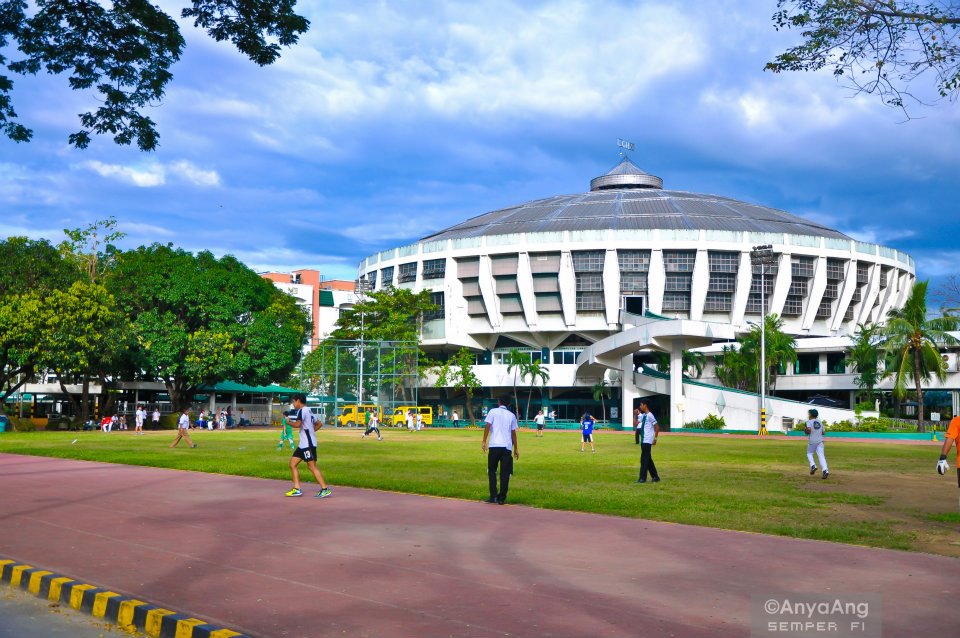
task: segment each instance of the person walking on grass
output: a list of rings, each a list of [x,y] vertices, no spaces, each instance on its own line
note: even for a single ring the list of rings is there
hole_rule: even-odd
[[[640,425],[641,415],[639,408],[635,408],[633,413],[633,417],[634,421],[633,426],[635,434],[635,445],[640,445],[641,431]]]
[[[652,456],[652,447],[656,444],[660,429],[657,421],[646,401],[642,400],[639,407],[640,413],[640,422],[638,428],[641,432],[641,460],[639,477],[637,483],[643,484],[647,482],[648,471],[652,478],[652,482],[659,482],[660,478]]]
[[[178,421],[177,435],[174,441],[170,446],[172,448],[176,447],[182,439],[186,441],[190,448],[195,448],[198,446],[190,439],[188,431],[190,426],[189,409],[190,408],[184,407]]]
[[[455,428],[459,427],[459,423],[460,419],[458,412],[455,410],[453,410],[451,416],[452,423],[454,428]]]
[[[146,416],[146,413],[143,406],[139,405],[137,408],[135,415],[135,435],[143,435],[143,427]]]
[[[361,436],[362,439],[375,432],[379,441],[383,441],[379,428],[379,420],[377,412],[375,411],[369,414],[369,418],[366,430]]]
[[[406,421],[407,429],[412,432],[415,428],[415,419],[414,415],[413,410],[408,410],[406,417]]]
[[[804,432],[808,437],[807,456],[810,467],[810,475],[814,475],[818,469],[814,459],[815,452],[822,468],[822,478],[827,479],[829,475],[829,471],[824,452],[824,426],[818,417],[818,412],[815,408],[808,411],[808,418]]]
[[[282,450],[284,442],[288,442],[291,450],[296,448],[294,441],[291,424],[289,419],[295,412],[292,410],[282,412],[280,439],[277,446],[278,451]]]
[[[942,447],[937,465],[937,471],[941,476],[946,474],[949,469],[949,465],[946,459],[952,447],[960,438],[960,416],[954,416],[950,422],[946,433],[944,443]],[[957,444],[957,467],[958,487],[960,487],[960,444]]]
[[[161,414],[159,408],[155,408],[152,414],[152,426],[155,429],[159,429],[160,420]]]
[[[487,453],[489,491],[490,497],[484,502],[489,503],[504,504],[507,497],[510,477],[513,471],[513,461],[519,458],[517,439],[518,422],[515,414],[508,409],[509,403],[503,399],[499,399],[497,408],[489,410],[485,418],[485,425],[481,450]],[[499,466],[499,492],[497,488],[497,470]]]
[[[543,436],[544,429],[546,420],[544,415],[543,410],[540,410],[535,417],[536,431],[537,432],[536,436],[539,438]]]
[[[595,446],[593,440],[593,432],[595,421],[589,412],[586,412],[582,418],[580,424],[582,432],[581,453],[585,452],[585,445],[588,441],[590,444],[592,453],[596,453]]]
[[[299,497],[303,495],[300,488],[299,463],[306,462],[309,470],[320,485],[320,491],[316,494],[316,498],[326,498],[332,496],[332,491],[326,483],[322,474],[316,464],[317,446],[315,428],[315,417],[310,408],[306,406],[306,396],[302,394],[294,395],[293,404],[296,411],[291,418],[299,427],[299,443],[292,456],[289,465],[293,481],[293,488],[285,493],[286,497]]]

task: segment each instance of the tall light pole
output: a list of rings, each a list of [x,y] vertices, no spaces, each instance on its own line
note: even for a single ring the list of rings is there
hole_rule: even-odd
[[[364,355],[364,314],[362,306],[361,309],[360,346],[358,375],[357,404],[357,418],[359,418],[363,397],[363,381],[362,377],[363,373]],[[365,299],[365,294],[373,289],[370,281],[365,278],[355,279],[355,287],[358,300],[361,304]]]
[[[766,424],[766,414],[765,403],[767,370],[766,357],[765,328],[767,313],[765,290],[766,282],[766,266],[775,262],[777,257],[773,250],[772,245],[759,245],[753,247],[750,254],[752,266],[760,265],[761,274],[760,284],[761,298],[761,341],[760,366],[760,421],[758,434],[762,436],[767,433]]]

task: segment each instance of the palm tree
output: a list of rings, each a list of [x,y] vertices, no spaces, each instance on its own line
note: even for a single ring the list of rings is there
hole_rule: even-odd
[[[530,378],[531,386],[529,391],[525,414],[525,418],[529,421],[530,404],[532,396],[533,386],[537,384],[538,379],[541,387],[540,393],[541,395],[541,405],[543,401],[543,387],[549,381],[550,375],[548,369],[538,360],[525,365],[521,377],[523,379]]]
[[[700,352],[684,350],[682,354],[682,365],[684,373],[693,370],[692,378],[701,378],[705,365],[706,359],[704,354]],[[670,354],[662,351],[656,354],[657,370],[668,374],[670,370]]]
[[[507,364],[507,371],[513,373],[513,383],[514,405],[515,410],[519,411],[517,388],[517,383],[518,375],[524,371],[524,366],[529,365],[531,356],[527,353],[525,354],[516,349],[511,349],[503,361]]]
[[[861,389],[865,390],[867,399],[872,402],[875,397],[875,389],[883,375],[880,364],[883,353],[881,347],[883,335],[881,326],[869,322],[864,324],[859,323],[853,336],[853,344],[846,357],[845,364],[851,366],[856,373],[854,381]]]
[[[775,392],[777,379],[780,373],[780,369],[797,360],[796,339],[783,331],[783,319],[775,314],[765,316],[765,348],[767,376],[771,395]],[[761,327],[756,324],[742,340],[744,355],[751,355],[755,360],[759,360],[761,339]],[[758,387],[760,371],[756,369],[754,388]]]
[[[610,388],[605,379],[600,379],[598,383],[594,384],[591,389],[594,400],[601,402],[603,420],[606,421],[606,414],[604,398],[610,398]]]
[[[894,379],[893,394],[900,399],[905,395],[908,379],[913,381],[917,395],[918,411],[918,432],[924,432],[923,383],[934,377],[943,382],[946,378],[946,365],[939,351],[939,346],[960,344],[949,332],[960,329],[960,318],[948,315],[932,319],[927,318],[926,296],[928,281],[915,282],[909,297],[903,307],[891,309],[887,315],[887,321],[884,331],[884,348],[888,355]]]

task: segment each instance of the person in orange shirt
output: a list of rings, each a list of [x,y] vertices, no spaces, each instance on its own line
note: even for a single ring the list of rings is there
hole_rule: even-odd
[[[951,421],[948,428],[937,466],[937,470],[940,475],[945,475],[949,467],[946,457],[952,447],[960,436],[960,416],[955,416]],[[960,487],[960,443],[957,446],[957,461],[958,487]]]

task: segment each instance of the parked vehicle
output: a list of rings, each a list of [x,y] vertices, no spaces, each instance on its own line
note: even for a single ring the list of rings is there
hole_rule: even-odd
[[[377,414],[381,422],[383,418],[382,410],[378,406],[371,404],[363,404],[361,405],[347,405],[340,409],[336,421],[336,425],[343,427],[353,427],[357,425],[366,425],[371,414]]]
[[[409,411],[413,410],[415,414],[419,413],[422,417],[424,426],[430,426],[433,422],[433,412],[432,407],[426,406],[400,406],[395,409],[391,418],[391,425],[398,426],[406,426],[406,416]]]

